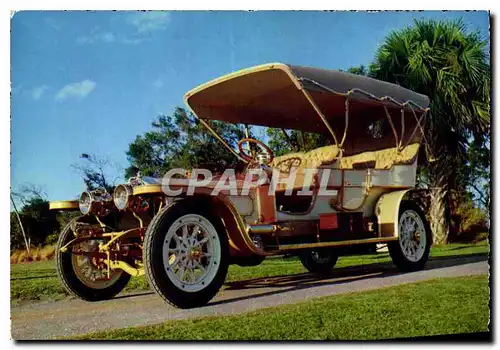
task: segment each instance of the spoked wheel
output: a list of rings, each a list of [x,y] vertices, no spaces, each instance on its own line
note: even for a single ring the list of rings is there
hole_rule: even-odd
[[[318,273],[322,275],[327,275],[331,274],[332,270],[338,259],[338,257],[332,249],[317,249],[313,250],[308,250],[301,252],[299,256],[302,263],[305,268],[310,272],[314,273]]]
[[[130,275],[120,270],[112,270],[108,279],[107,268],[102,258],[97,254],[100,241],[96,240],[85,241],[74,245],[66,252],[61,252],[60,248],[64,246],[75,237],[71,228],[71,224],[68,224],[61,233],[56,248],[56,264],[59,277],[68,293],[81,299],[89,301],[97,301],[110,299],[123,290],[130,279]]]
[[[229,260],[229,251],[226,233],[217,220],[201,210],[184,206],[181,202],[158,214],[148,228],[145,238],[144,252],[145,271],[148,281],[158,294],[168,302],[179,308],[190,308],[205,305],[214,297],[221,287],[226,277]]]
[[[424,215],[418,206],[410,202],[401,202],[398,225],[399,233],[399,240],[388,244],[389,253],[395,265],[402,271],[415,271],[423,268],[428,259],[432,238],[430,228],[426,220]]]

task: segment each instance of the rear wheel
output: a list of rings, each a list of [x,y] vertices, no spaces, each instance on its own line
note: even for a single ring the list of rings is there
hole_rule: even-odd
[[[318,273],[322,275],[327,275],[331,274],[332,270],[338,259],[337,254],[331,249],[318,249],[314,250],[308,250],[301,252],[299,256],[302,263],[305,268],[310,272],[314,273]]]
[[[388,248],[391,258],[398,269],[405,272],[421,270],[425,265],[428,259],[432,240],[431,231],[423,213],[417,205],[411,202],[406,201],[401,203],[398,224],[398,233],[399,237],[398,241],[390,242]]]
[[[220,222],[202,209],[185,205],[180,201],[179,203],[165,209],[155,217],[147,229],[143,253],[144,255],[145,273],[149,283],[162,298],[174,306],[181,308],[191,308],[205,305],[215,296],[224,282],[227,272],[229,261],[229,251],[228,242],[225,231]]]
[[[101,259],[97,255],[99,244],[102,240],[89,240],[70,246],[66,252],[61,252],[61,248],[75,238],[70,223],[64,228],[59,237],[56,247],[56,264],[58,276],[69,294],[87,301],[97,301],[111,299],[125,288],[131,276],[121,270],[112,270],[108,279],[107,268]]]

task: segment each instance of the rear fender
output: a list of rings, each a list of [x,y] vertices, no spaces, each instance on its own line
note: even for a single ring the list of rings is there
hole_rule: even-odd
[[[398,225],[400,206],[403,200],[408,200],[414,203],[425,213],[425,197],[427,190],[425,189],[406,189],[387,193],[381,196],[378,200],[375,206],[375,215],[377,216],[378,228],[378,233],[379,237],[398,237],[399,233]]]
[[[401,190],[383,194],[378,200],[375,206],[375,215],[377,216],[378,228],[378,237],[398,237],[398,232],[399,210],[402,199],[410,190]]]

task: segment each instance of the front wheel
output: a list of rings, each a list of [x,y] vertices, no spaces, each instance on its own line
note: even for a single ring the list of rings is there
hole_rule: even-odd
[[[313,250],[308,250],[301,252],[299,256],[301,261],[303,265],[309,272],[313,273],[317,273],[323,275],[327,275],[331,274],[332,270],[338,259],[338,255],[331,249],[317,249]]]
[[[97,239],[87,240],[71,246],[67,252],[61,252],[61,248],[75,238],[70,223],[64,228],[59,237],[56,247],[56,265],[58,275],[63,285],[69,294],[87,301],[97,301],[111,299],[125,288],[130,279],[130,275],[121,270],[112,270],[109,277],[107,273],[107,267],[99,253],[99,244],[101,241]]]
[[[423,213],[418,206],[411,202],[406,201],[401,203],[399,214],[398,227],[399,231],[398,233],[399,237],[398,241],[390,242],[388,248],[392,260],[399,270],[405,272],[421,270],[425,265],[429,256],[432,239],[431,231]]]
[[[145,235],[144,254],[145,273],[149,283],[160,296],[169,303],[180,308],[191,308],[205,305],[214,297],[222,286],[226,277],[229,263],[229,250],[227,237],[223,227],[216,219],[202,209],[179,202],[170,207],[166,208],[155,217],[149,226]]]

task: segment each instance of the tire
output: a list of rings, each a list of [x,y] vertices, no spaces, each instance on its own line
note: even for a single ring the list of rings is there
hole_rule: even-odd
[[[143,255],[146,276],[149,283],[160,297],[172,305],[182,309],[204,306],[215,296],[222,286],[225,280],[230,260],[228,239],[223,224],[200,205],[192,202],[179,201],[164,209],[156,215],[148,227],[145,235]],[[196,271],[201,275],[196,277]]]
[[[307,250],[300,253],[299,257],[303,265],[309,272],[324,275],[326,276],[331,274],[334,267],[338,259],[337,254],[331,249],[316,249],[314,250]]]
[[[398,241],[388,243],[388,250],[393,262],[400,271],[405,272],[417,271],[423,269],[428,259],[432,242],[432,236],[430,227],[421,209],[415,203],[408,201],[403,201],[400,206],[398,221]],[[407,230],[405,227],[405,220],[408,225]],[[415,226],[416,230],[411,229]]]
[[[111,276],[111,280],[105,281],[93,281],[86,279],[78,264],[78,259],[86,259],[72,254],[70,250],[64,253],[60,251],[60,248],[67,244],[71,240],[75,238],[71,226],[70,222],[63,230],[60,235],[56,247],[56,263],[57,273],[66,291],[71,295],[86,301],[98,301],[111,299],[123,290],[129,281],[131,276],[125,272],[120,270],[114,270]],[[92,268],[91,263],[87,263],[84,267]],[[73,220],[78,222],[78,219]]]

